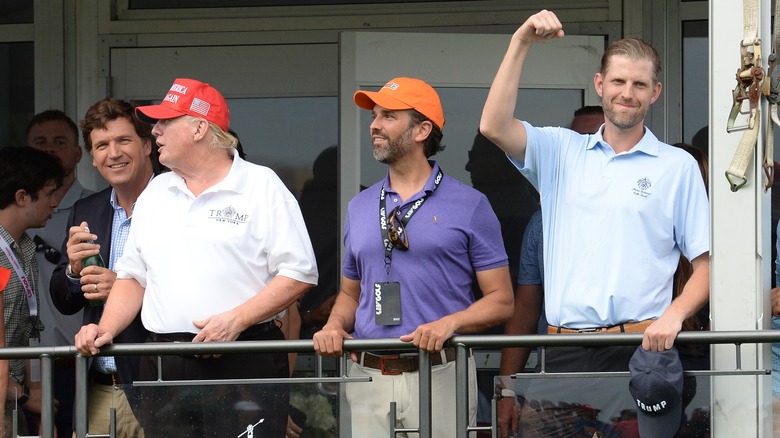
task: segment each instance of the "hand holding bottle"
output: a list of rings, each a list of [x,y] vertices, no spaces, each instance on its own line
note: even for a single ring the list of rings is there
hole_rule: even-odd
[[[69,231],[69,238],[66,247],[70,263],[68,275],[72,277],[80,277],[81,289],[85,297],[93,307],[101,306],[106,300],[116,278],[116,274],[107,268],[105,262],[99,252],[101,246],[95,243],[97,236],[91,233],[86,222],[82,222],[78,227],[72,227]]]
[[[81,222],[80,226],[74,226],[69,229],[69,237],[66,243],[66,251],[69,261],[69,268],[67,272],[69,276],[77,278],[81,276],[81,270],[85,267],[82,263],[84,259],[88,260],[92,257],[99,256],[100,245],[95,243],[97,236],[91,233],[86,222]]]

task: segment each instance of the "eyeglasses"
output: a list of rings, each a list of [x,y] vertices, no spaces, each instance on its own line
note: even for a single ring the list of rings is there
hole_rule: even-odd
[[[39,236],[37,234],[33,239],[36,246],[36,252],[43,252],[46,260],[54,264],[59,263],[61,256],[61,252],[49,245]]]
[[[403,250],[408,250],[409,247],[407,235],[400,223],[400,219],[398,220],[399,224],[396,226],[396,214],[399,210],[399,207],[395,207],[390,213],[388,217],[388,238],[390,242],[396,249]]]

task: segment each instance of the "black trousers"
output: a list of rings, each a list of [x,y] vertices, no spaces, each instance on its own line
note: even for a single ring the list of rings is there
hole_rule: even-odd
[[[600,372],[629,371],[628,365],[631,357],[636,350],[637,346],[611,346],[607,347],[548,347],[546,353],[547,358],[546,367],[546,372]],[[583,334],[579,336],[605,336],[600,334]]]
[[[235,385],[210,385],[143,387],[138,388],[143,414],[140,420],[146,437],[237,437],[249,427],[253,427],[254,436],[271,437],[285,437],[289,400],[289,386],[282,384],[239,384]],[[264,378],[280,378],[289,377],[287,353],[240,353],[205,359],[181,356],[162,356],[162,381]],[[238,340],[284,340],[282,332],[273,324],[260,329],[256,326],[242,333]],[[140,380],[158,380],[158,357],[142,358],[140,373]],[[162,341],[161,336],[151,335],[150,341]]]

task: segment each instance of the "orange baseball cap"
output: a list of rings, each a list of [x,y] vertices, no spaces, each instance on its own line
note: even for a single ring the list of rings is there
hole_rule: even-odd
[[[359,107],[372,111],[375,105],[391,110],[399,110],[414,109],[432,121],[439,129],[443,129],[445,121],[440,100],[436,91],[424,81],[415,78],[399,77],[388,81],[378,92],[364,91],[357,91],[352,98]]]
[[[142,118],[153,123],[159,120],[170,119],[186,115],[202,118],[219,126],[223,131],[227,132],[229,125],[229,110],[225,99],[217,90],[206,83],[191,79],[183,78],[177,78],[160,105],[138,106],[135,111]]]

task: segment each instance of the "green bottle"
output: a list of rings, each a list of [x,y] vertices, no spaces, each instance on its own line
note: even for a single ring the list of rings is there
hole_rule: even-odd
[[[89,266],[93,266],[106,267],[105,263],[100,253],[87,257],[82,260],[82,268]],[[85,243],[94,244],[96,243],[92,240],[86,240]]]
[[[99,252],[98,254],[84,258],[82,261],[82,269],[88,266],[93,266],[106,267],[104,260]],[[90,306],[93,307],[98,307],[102,306],[104,302],[99,300],[89,300]],[[95,241],[91,240],[86,240],[85,243],[95,244]]]

